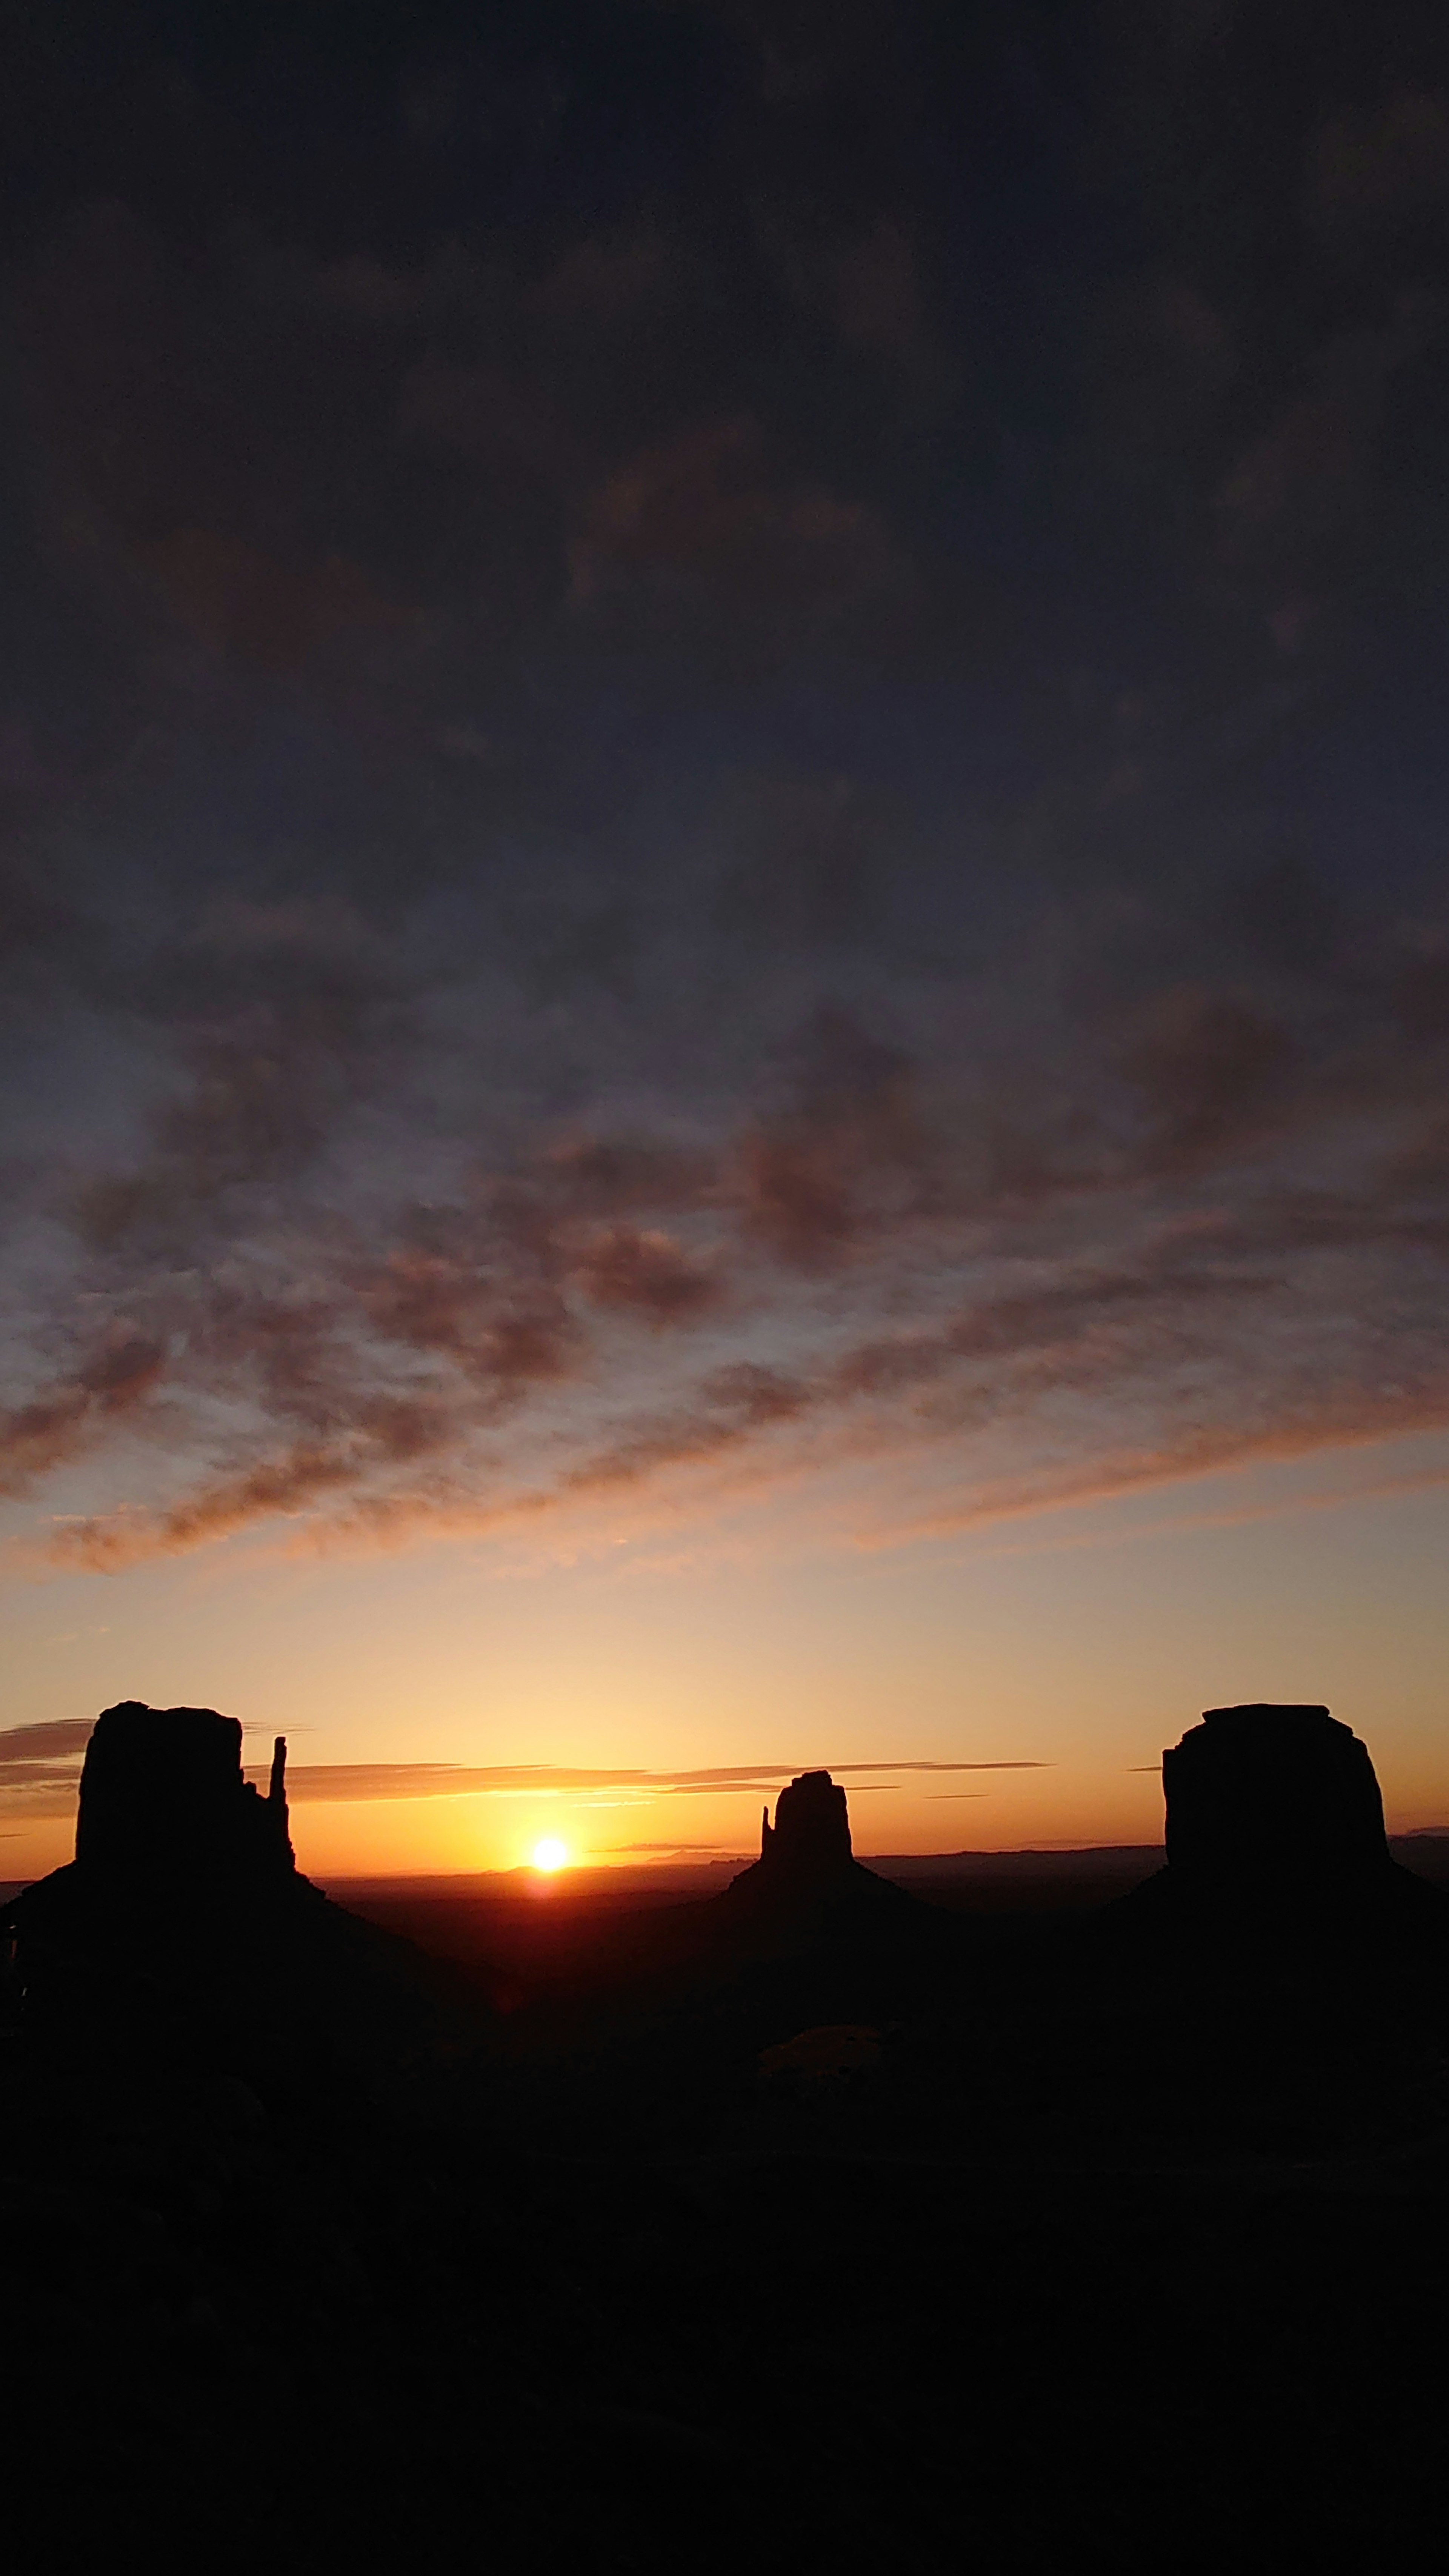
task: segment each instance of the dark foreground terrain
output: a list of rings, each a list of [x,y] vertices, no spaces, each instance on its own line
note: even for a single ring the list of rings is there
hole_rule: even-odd
[[[1097,1862],[980,1876],[948,1905],[874,1881],[816,1887],[609,1903],[589,1884],[532,1895],[371,1891],[371,1923],[291,1878],[235,1916],[155,1883],[82,1918],[73,1884],[32,1893],[1,2071],[8,2531],[26,2556],[206,2569],[859,2567],[903,2570],[1395,2566],[1435,2548],[1443,2513],[1444,2309],[1449,2277],[1449,1902],[1429,1883],[1443,1852],[1423,1845],[1414,1877],[1386,1860],[1361,1899],[1196,1912],[1172,1901],[1171,1869],[1113,1895]]]

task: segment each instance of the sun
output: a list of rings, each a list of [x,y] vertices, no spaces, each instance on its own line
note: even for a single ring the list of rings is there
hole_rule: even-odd
[[[566,1847],[560,1840],[545,1837],[534,1846],[532,1854],[532,1866],[542,1873],[553,1873],[565,1867],[569,1857]]]

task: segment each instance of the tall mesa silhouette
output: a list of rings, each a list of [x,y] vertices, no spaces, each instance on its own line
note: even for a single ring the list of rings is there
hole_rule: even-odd
[[[436,2025],[443,1982],[410,1944],[334,1904],[295,1866],[286,1793],[286,1739],[275,1737],[266,1795],[243,1776],[241,1722],[209,1707],[156,1708],[131,1699],[102,1710],[88,1740],[81,1774],[74,1860],[13,1897],[5,1913],[29,2023],[87,2027],[95,2044],[133,2053],[189,2056],[249,2073],[285,2065],[298,2080],[345,2066],[372,2072],[407,2059]]]

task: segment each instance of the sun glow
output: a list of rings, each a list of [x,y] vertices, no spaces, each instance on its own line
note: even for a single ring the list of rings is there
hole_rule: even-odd
[[[566,1866],[569,1856],[565,1845],[556,1838],[544,1838],[535,1845],[532,1854],[532,1866],[542,1873],[554,1873]]]

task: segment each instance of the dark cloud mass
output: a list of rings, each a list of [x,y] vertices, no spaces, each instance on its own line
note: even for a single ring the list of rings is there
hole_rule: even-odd
[[[0,958],[6,1321],[0,1480],[23,1552],[103,1568],[281,1523],[369,1543],[531,1515],[869,1471],[857,1519],[871,1537],[1449,1420],[1449,950],[1442,711],[1449,565],[1449,36],[1430,9],[865,6],[589,5],[469,10],[77,6],[7,35]]]

